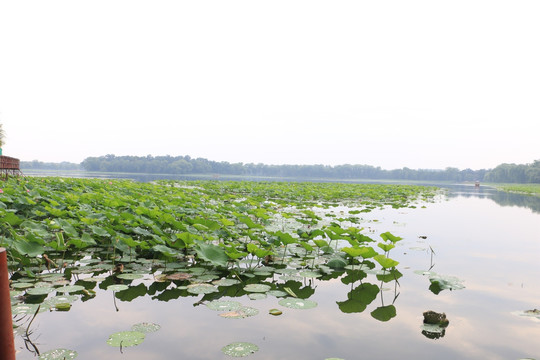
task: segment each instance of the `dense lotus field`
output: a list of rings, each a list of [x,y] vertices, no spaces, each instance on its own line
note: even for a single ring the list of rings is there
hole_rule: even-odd
[[[362,214],[381,207],[412,207],[434,198],[438,189],[418,186],[326,183],[187,181],[159,181],[152,183],[141,183],[125,180],[42,178],[11,178],[0,183],[0,246],[8,248],[13,316],[32,316],[44,310],[68,311],[73,301],[91,301],[97,287],[115,292],[115,297],[126,301],[148,294],[159,300],[201,295],[208,306],[224,312],[221,316],[241,318],[254,315],[255,309],[237,306],[234,302],[220,301],[221,297],[249,296],[253,298],[270,295],[281,297],[280,306],[307,308],[317,305],[308,299],[312,293],[295,285],[298,277],[329,279],[342,277],[342,282],[352,284],[359,281],[360,285],[352,289],[349,299],[338,304],[343,312],[357,312],[374,300],[382,287],[359,280],[372,273],[382,283],[396,283],[401,274],[396,268],[399,263],[391,258],[391,251],[400,239],[388,232],[371,239],[370,232],[360,226]],[[146,333],[160,328],[155,324],[135,324],[133,330],[111,335],[108,345],[124,347],[141,343]],[[371,313],[374,318],[385,321],[396,315],[392,304],[378,308]],[[59,349],[41,356],[73,358],[77,355],[72,350]],[[222,351],[232,356],[239,349],[253,349],[253,344],[231,344]],[[283,282],[265,282],[268,274],[280,273]],[[151,284],[132,286],[131,281],[142,278]],[[279,310],[273,308],[273,315],[279,315]]]

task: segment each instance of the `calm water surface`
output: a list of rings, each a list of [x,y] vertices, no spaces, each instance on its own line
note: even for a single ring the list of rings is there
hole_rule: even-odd
[[[97,289],[97,297],[85,302],[76,301],[69,312],[47,312],[38,314],[32,325],[32,340],[41,353],[56,348],[69,348],[77,351],[80,359],[233,359],[221,353],[221,348],[229,343],[243,341],[255,343],[261,349],[247,359],[323,359],[333,357],[351,359],[501,359],[540,358],[540,322],[511,312],[540,308],[540,199],[502,193],[483,187],[457,186],[450,189],[448,196],[434,203],[426,204],[426,208],[377,210],[363,215],[362,225],[369,236],[376,238],[386,230],[405,239],[389,255],[400,262],[398,268],[403,274],[396,289],[392,281],[364,311],[357,313],[342,313],[337,303],[345,301],[351,288],[338,278],[328,281],[304,279],[300,288],[312,288],[314,292],[309,299],[318,302],[318,308],[307,310],[293,310],[280,306],[277,298],[271,296],[263,300],[251,300],[246,297],[221,299],[238,301],[261,311],[257,316],[240,320],[220,318],[217,312],[197,303],[203,295],[184,297],[163,301],[153,299],[159,292],[143,281],[135,280],[132,285],[143,284],[147,289],[146,294],[128,302],[113,298],[113,293]],[[142,345],[121,349],[109,346],[105,343],[110,334],[129,329],[134,323],[151,322],[162,325],[158,332],[148,334]],[[422,334],[422,313],[427,310],[446,313],[450,323],[442,337],[432,339]],[[430,269],[440,274],[457,277],[463,281],[464,289],[434,293],[429,290],[430,280],[414,271]],[[386,322],[376,320],[369,314],[379,306],[390,305],[393,301],[398,315]],[[18,359],[33,359],[36,355],[26,349],[21,337],[17,337]],[[271,308],[283,309],[283,315],[275,317],[267,314]],[[363,280],[380,285],[372,274]],[[279,281],[275,275],[266,281]]]

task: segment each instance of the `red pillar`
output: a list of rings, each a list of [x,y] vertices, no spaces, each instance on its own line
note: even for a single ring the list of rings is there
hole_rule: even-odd
[[[15,360],[15,349],[13,332],[13,328],[11,308],[11,303],[9,289],[9,277],[7,263],[7,258],[6,249],[0,247],[0,358],[4,360]]]

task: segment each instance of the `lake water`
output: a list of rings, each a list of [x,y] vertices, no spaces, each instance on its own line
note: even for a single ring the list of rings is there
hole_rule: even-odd
[[[38,314],[32,324],[31,344],[23,342],[23,336],[16,336],[17,359],[35,359],[35,354],[26,347],[44,352],[56,348],[68,348],[78,351],[78,359],[205,359],[233,359],[220,351],[223,346],[238,341],[255,343],[260,349],[247,359],[324,359],[328,358],[357,359],[502,359],[540,358],[540,321],[532,317],[518,316],[516,312],[540,308],[540,199],[499,192],[487,187],[451,186],[447,196],[417,208],[375,210],[361,215],[363,230],[373,238],[386,231],[403,238],[391,252],[392,257],[401,263],[396,267],[404,275],[396,282],[382,283],[371,273],[362,282],[382,286],[383,290],[364,309],[352,306],[353,312],[343,312],[340,306],[359,283],[345,284],[340,278],[325,280],[306,278],[295,284],[298,292],[313,294],[308,298],[319,303],[315,309],[289,309],[278,304],[279,299],[271,296],[261,300],[251,300],[246,296],[225,296],[220,300],[233,300],[260,310],[258,315],[243,319],[227,319],[199,302],[203,296],[182,293],[149,280],[135,280],[129,285],[139,289],[132,300],[115,298],[114,293],[96,288],[97,296],[87,301],[76,301],[68,312],[45,312]],[[141,322],[151,322],[161,325],[160,331],[148,334],[141,345],[121,349],[105,344],[110,334],[130,329],[132,325]],[[449,323],[444,332],[433,335],[422,331],[423,311],[445,312]],[[464,289],[431,291],[429,276],[419,273],[426,270],[460,279]],[[376,320],[371,314],[376,308],[393,304],[397,315],[387,321]],[[276,273],[266,279],[267,284],[283,282]],[[268,311],[276,307],[284,312],[279,316],[269,315]]]

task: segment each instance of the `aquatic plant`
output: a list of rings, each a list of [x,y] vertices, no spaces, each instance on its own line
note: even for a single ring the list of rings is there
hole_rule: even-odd
[[[361,214],[378,207],[407,207],[422,194],[434,194],[433,188],[347,184],[219,182],[212,181],[138,183],[124,180],[27,178],[4,181],[0,198],[0,246],[8,247],[12,288],[13,313],[30,316],[49,309],[69,308],[74,301],[90,301],[98,291],[110,291],[116,308],[116,300],[129,301],[146,294],[159,301],[168,301],[182,297],[200,297],[197,301],[222,312],[221,317],[239,319],[258,315],[256,308],[219,303],[221,297],[248,296],[253,299],[270,296],[281,297],[277,304],[289,308],[307,309],[318,305],[310,298],[315,291],[312,281],[342,278],[341,282],[352,285],[347,300],[337,304],[344,313],[361,312],[381,293],[381,287],[363,281],[368,271],[383,283],[396,282],[401,275],[395,267],[399,264],[388,254],[400,238],[385,232],[377,244],[356,225]],[[129,331],[110,335],[109,345],[124,347],[141,343],[145,333],[143,324]],[[384,303],[371,314],[376,319],[384,322],[395,316],[395,307]],[[353,207],[347,217],[329,216],[338,205]],[[25,297],[31,297],[41,305],[25,303]],[[273,309],[269,313],[277,316],[282,310]]]

